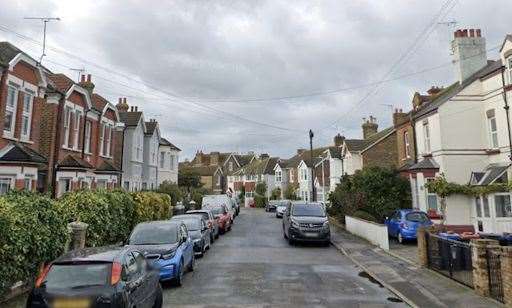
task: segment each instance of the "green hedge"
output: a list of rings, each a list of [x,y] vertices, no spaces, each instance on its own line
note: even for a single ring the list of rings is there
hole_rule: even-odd
[[[55,259],[63,252],[69,237],[66,224],[73,221],[80,221],[88,224],[86,246],[100,246],[118,243],[126,239],[133,228],[138,222],[153,220],[169,219],[171,215],[171,201],[169,195],[150,192],[129,193],[121,190],[108,191],[102,190],[93,191],[85,190],[67,194],[57,201],[42,195],[23,192],[13,192],[0,197],[0,299],[16,281],[27,281],[36,277],[41,264]]]
[[[48,197],[28,193],[12,192],[0,198],[0,298],[16,281],[25,281],[37,276],[40,264],[58,257],[63,251],[68,239],[66,221],[59,214],[55,206],[56,202]]]

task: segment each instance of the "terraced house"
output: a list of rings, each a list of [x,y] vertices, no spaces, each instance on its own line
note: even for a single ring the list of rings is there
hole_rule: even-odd
[[[65,75],[51,72],[21,50],[7,42],[0,42],[0,115],[3,120],[3,128],[0,140],[0,194],[12,189],[21,189],[45,191],[52,187],[52,193],[57,197],[68,191],[86,188],[104,188],[109,189],[120,185],[124,166],[123,157],[133,158],[133,155],[125,155],[124,134],[129,134],[134,122],[138,125],[137,120],[124,109],[125,100],[120,102],[119,107],[123,108],[122,117],[115,106],[102,96],[94,91],[95,87],[90,75],[82,75],[80,82],[75,82]],[[160,135],[158,124],[154,119],[144,123],[143,117],[138,117],[142,119],[142,136],[139,147],[133,147],[142,151],[139,158],[141,165],[139,182],[133,181],[134,176],[133,167],[128,170],[128,182],[132,181],[134,186],[124,185],[128,190],[132,187],[152,189],[157,188]],[[127,130],[125,123],[129,124]]]

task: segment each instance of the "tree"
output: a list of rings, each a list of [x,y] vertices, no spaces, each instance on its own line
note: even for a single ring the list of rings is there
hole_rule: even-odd
[[[199,173],[191,169],[185,169],[180,169],[178,173],[178,180],[179,186],[187,188],[187,191],[189,191],[189,193],[192,188],[198,188],[202,187],[201,178]]]
[[[171,197],[171,203],[173,207],[176,206],[177,202],[182,201],[183,195],[181,190],[178,185],[169,181],[165,181],[161,183],[159,187],[158,192],[162,193],[167,194]]]
[[[290,183],[286,188],[284,192],[284,198],[288,200],[297,200],[298,198],[296,192],[298,188],[298,185],[295,183]]]
[[[271,192],[271,194],[270,199],[272,200],[276,200],[281,199],[281,190],[278,186],[277,188],[274,188]]]
[[[255,194],[254,199],[256,208],[257,207],[265,207],[267,201],[266,194],[267,190],[267,186],[266,183],[262,182],[260,182],[256,184],[255,190]]]
[[[336,187],[335,191],[331,193],[329,198],[331,202],[331,214],[339,216],[343,220],[345,215],[353,215],[362,216],[366,219],[374,218],[375,222],[381,222],[395,210],[401,208],[411,208],[411,203],[410,186],[409,182],[398,174],[395,170],[378,167],[370,167],[356,171],[355,175],[347,176],[343,176],[340,183]]]
[[[242,186],[240,192],[238,196],[241,203],[244,204],[245,202],[245,186]]]

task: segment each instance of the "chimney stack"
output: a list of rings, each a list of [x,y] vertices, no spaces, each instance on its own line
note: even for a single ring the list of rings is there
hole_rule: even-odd
[[[302,155],[306,150],[307,149],[297,149],[297,153],[298,155]]]
[[[378,125],[376,121],[376,118],[372,116],[370,116],[369,119],[363,119],[362,130],[363,128],[363,139],[366,139],[371,136],[378,132]]]
[[[338,147],[342,146],[343,143],[345,139],[345,137],[338,133],[334,138],[334,146]]]
[[[119,98],[118,100],[118,104],[116,106],[117,110],[121,112],[127,112],[129,108],[128,104],[126,102],[126,98]]]
[[[91,78],[91,74],[87,74],[87,78],[85,75],[81,75],[81,82],[78,84],[82,87],[88,91],[91,96],[92,94],[95,86],[93,82],[92,84]]]
[[[408,114],[403,112],[402,109],[395,109],[394,113],[393,114],[393,124],[395,127],[406,122],[409,118],[408,119]]]
[[[485,38],[481,36],[481,29],[469,29],[460,30],[460,29],[454,32],[454,38],[452,42],[453,60],[455,67],[456,77],[459,81],[461,83],[482,68],[487,65],[486,46]]]

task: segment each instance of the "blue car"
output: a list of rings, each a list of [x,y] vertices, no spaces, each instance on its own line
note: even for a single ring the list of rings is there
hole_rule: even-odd
[[[388,218],[386,218],[385,223],[387,227],[389,236],[397,238],[399,243],[402,243],[407,240],[417,240],[417,235],[416,235],[418,227],[423,226],[429,226],[433,224],[432,222],[426,213],[421,211],[410,209],[401,209],[396,211]]]
[[[193,243],[188,233],[187,227],[183,222],[177,221],[153,221],[138,224],[131,233],[129,240],[129,245],[133,246],[143,253],[147,260],[152,263],[154,268],[159,270],[160,281],[172,281],[178,286],[182,285],[183,276],[186,271],[193,271],[195,263],[195,258],[193,248]]]

